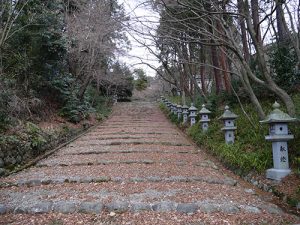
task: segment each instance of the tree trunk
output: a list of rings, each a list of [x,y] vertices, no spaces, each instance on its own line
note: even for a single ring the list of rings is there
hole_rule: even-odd
[[[258,42],[261,42],[262,41],[260,28],[259,21],[259,7],[258,0],[251,0],[251,5],[252,15],[253,25],[255,33],[255,37]]]
[[[255,33],[254,26],[251,24],[249,12],[248,10],[245,10],[246,16],[246,23],[247,21],[248,30],[253,41],[254,46],[255,48],[259,66],[267,84],[264,86],[267,88],[279,97],[284,103],[286,107],[288,112],[291,116],[295,116],[295,106],[292,99],[287,93],[287,92],[282,89],[275,83],[270,74],[269,68],[267,64],[265,53],[263,50],[263,45],[261,41],[258,41]]]
[[[241,35],[243,47],[243,51],[245,60],[249,63],[250,61],[250,56],[248,44],[247,35],[246,29],[245,20],[243,16],[239,16],[239,22],[241,31]],[[238,9],[240,14],[243,14],[244,12],[244,5],[243,0],[238,0]]]
[[[289,40],[289,32],[284,16],[283,8],[282,7],[282,3],[277,0],[276,1],[276,19],[277,23],[278,37],[279,44],[283,44],[285,42]]]
[[[92,78],[92,76],[90,76],[86,78],[80,88],[77,96],[78,97],[80,101],[82,101],[86,90],[88,86],[89,85]]]
[[[200,64],[201,62],[200,69],[200,74],[201,84],[201,88],[204,94],[207,94],[206,86],[205,81],[205,64],[206,60],[205,56],[204,47],[202,44],[200,51]]]
[[[214,68],[213,70],[214,70],[215,83],[216,89],[216,94],[219,95],[221,93],[222,89],[222,83],[221,76],[219,68],[220,68],[218,59],[217,50],[216,46],[212,45],[211,48],[212,63]],[[214,45],[214,41],[212,39],[212,41]]]

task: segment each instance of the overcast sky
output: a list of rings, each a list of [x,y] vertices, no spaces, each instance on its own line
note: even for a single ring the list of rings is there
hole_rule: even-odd
[[[133,69],[136,68],[141,68],[145,71],[148,76],[155,76],[156,72],[148,66],[140,64],[141,62],[140,58],[150,64],[156,67],[160,65],[159,64],[155,56],[154,56],[148,51],[146,47],[142,47],[139,43],[135,41],[135,38],[145,42],[149,45],[152,44],[144,38],[139,35],[132,30],[127,33],[127,35],[130,41],[132,46],[132,50],[126,55],[120,57],[120,61],[123,61]],[[135,0],[119,0],[120,3],[123,3],[128,14],[132,19],[130,22],[134,29],[142,30],[144,32],[149,32],[145,26],[152,26],[152,27],[157,25],[157,23],[144,22],[148,20],[158,22],[158,14],[154,13],[151,9],[146,9],[148,8],[140,3],[143,1]],[[136,22],[136,17],[143,21],[144,26]],[[155,50],[154,46],[152,49]],[[139,64],[140,65],[135,65],[135,64]]]

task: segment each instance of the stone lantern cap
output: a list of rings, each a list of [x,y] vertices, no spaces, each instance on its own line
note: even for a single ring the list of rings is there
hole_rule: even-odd
[[[177,108],[181,110],[182,108],[182,106],[178,104],[177,107]]]
[[[194,103],[191,103],[191,107],[187,110],[192,111],[197,111],[198,109],[192,104]]]
[[[190,108],[186,105],[183,105],[182,107],[183,111],[184,109],[188,109]]]
[[[225,112],[218,118],[222,120],[230,119],[234,119],[238,118],[238,116],[229,110],[229,106],[227,104],[225,107]]]
[[[290,117],[287,113],[285,113],[278,108],[280,108],[280,104],[275,101],[275,102],[272,107],[273,107],[274,110],[267,116],[265,120],[260,121],[260,123],[285,123],[294,122],[298,120],[295,118]]]
[[[211,114],[211,110],[210,112],[205,106],[205,103],[204,105],[203,103],[202,108],[199,112],[200,116],[202,114]]]

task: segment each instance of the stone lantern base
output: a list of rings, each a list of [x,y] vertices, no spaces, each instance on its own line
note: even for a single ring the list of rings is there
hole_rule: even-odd
[[[291,173],[291,170],[289,169],[279,169],[271,168],[273,169],[268,169],[266,172],[266,177],[270,179],[277,180],[279,181],[286,176]]]

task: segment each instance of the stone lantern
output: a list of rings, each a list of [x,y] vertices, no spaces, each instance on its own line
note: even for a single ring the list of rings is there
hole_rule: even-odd
[[[164,105],[167,106],[168,100],[165,98],[163,101]]]
[[[208,110],[205,106],[205,103],[204,105],[203,103],[202,108],[199,112],[199,114],[201,117],[200,122],[202,129],[203,132],[206,132],[208,129],[208,122],[210,121],[209,116],[211,113],[212,112]]]
[[[174,103],[171,103],[171,113],[174,114],[175,114],[176,108]]]
[[[173,106],[173,114],[176,115],[177,115],[177,104],[174,103]]]
[[[183,119],[183,123],[186,123],[188,119],[188,112],[189,114],[188,109],[190,108],[186,105],[183,105],[182,108]]]
[[[279,180],[288,175],[291,171],[289,167],[288,152],[288,148],[287,141],[293,139],[294,137],[293,135],[289,134],[288,123],[296,121],[297,119],[291,117],[287,114],[279,110],[280,106],[276,101],[273,105],[273,111],[268,115],[266,119],[259,123],[269,123],[269,135],[264,137],[265,139],[272,142],[273,164],[274,168],[268,169],[266,173],[266,177],[270,179]]]
[[[190,123],[192,127],[196,122],[196,114],[198,109],[195,107],[194,107],[193,103],[191,103],[191,108],[190,106],[189,111]]]
[[[225,141],[227,144],[231,144],[234,143],[235,139],[235,131],[237,128],[235,125],[235,120],[238,116],[230,111],[229,108],[230,107],[226,105],[225,108],[225,110],[223,114],[219,119],[224,121],[224,126],[221,130],[225,132]]]
[[[171,105],[172,103],[168,100],[167,99],[167,104],[166,104],[168,109],[171,110]]]
[[[182,113],[182,106],[181,105],[177,105],[177,112],[178,120],[180,120]]]

